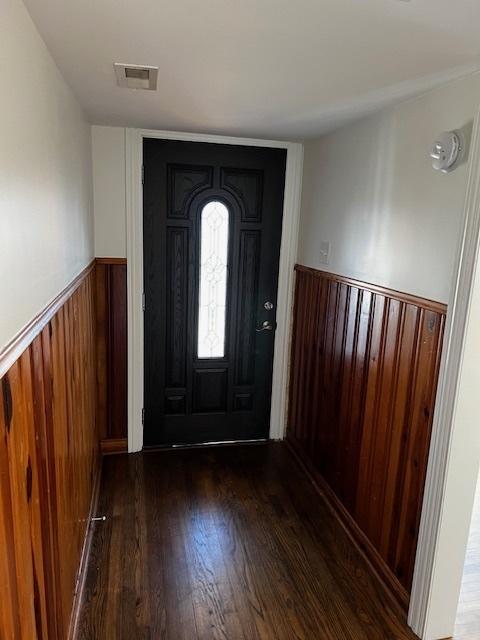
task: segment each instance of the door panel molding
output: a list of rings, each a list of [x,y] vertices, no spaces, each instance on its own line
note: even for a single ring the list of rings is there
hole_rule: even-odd
[[[231,440],[233,431],[242,439],[242,427],[250,437],[264,439],[269,437],[274,331],[258,334],[257,329],[264,321],[275,323],[285,175],[287,154],[285,149],[164,140],[143,138],[143,231],[145,312],[144,317],[144,447]],[[186,387],[186,409],[182,421],[177,413],[172,417],[165,413],[161,389],[168,387]],[[240,387],[255,387],[254,402],[244,403],[242,409],[233,410],[233,397]],[[197,184],[190,179],[198,165],[200,176],[212,175],[211,185],[202,184],[201,192],[190,197]],[[201,441],[197,428],[206,413],[212,413],[210,428],[202,428]],[[188,204],[179,223],[177,212],[187,196]],[[188,172],[173,173],[168,170],[172,167],[188,167]],[[176,430],[174,441],[165,437],[174,423]],[[225,175],[229,176],[235,192],[225,188]],[[263,307],[266,300],[273,301],[269,312]],[[170,375],[177,369],[187,375]],[[209,274],[215,269],[215,285]],[[216,227],[220,235],[211,235]],[[215,301],[219,308],[209,307]],[[219,268],[211,261],[214,256]]]
[[[257,139],[127,128],[126,133],[126,205],[128,274],[127,279],[128,350],[128,452],[140,451],[143,446],[143,434],[142,415],[144,393],[143,384],[144,359],[143,302],[143,198],[142,185],[143,139],[148,138],[233,145],[278,148],[287,149],[283,214],[277,298],[277,326],[274,351],[270,429],[270,439],[283,439],[285,434],[288,390],[288,367],[291,326],[291,313],[293,298],[293,269],[297,252],[303,158],[303,144],[297,143]]]

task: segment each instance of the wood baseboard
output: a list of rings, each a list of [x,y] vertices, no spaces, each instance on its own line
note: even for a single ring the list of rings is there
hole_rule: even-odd
[[[100,447],[102,455],[109,455],[123,453],[128,453],[128,442],[127,438],[111,438],[101,440]]]
[[[87,572],[93,533],[92,519],[97,512],[101,482],[102,468],[102,463],[100,457],[92,493],[89,514],[78,572],[77,580],[67,638],[69,640],[75,640],[77,632],[79,617],[83,600],[83,595]]]
[[[301,446],[292,434],[287,434],[286,442],[295,458],[327,505],[331,512],[365,560],[383,588],[392,605],[399,609],[402,615],[407,616],[410,596],[369,540],[319,473],[315,469],[303,452]]]

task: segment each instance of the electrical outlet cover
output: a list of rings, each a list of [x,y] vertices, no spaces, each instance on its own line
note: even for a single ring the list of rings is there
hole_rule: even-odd
[[[330,242],[323,241],[325,242],[320,242],[319,251],[319,260],[320,264],[329,264],[330,260]]]

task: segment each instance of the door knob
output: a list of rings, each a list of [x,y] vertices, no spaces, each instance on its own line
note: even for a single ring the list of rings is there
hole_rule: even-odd
[[[274,306],[272,302],[268,301],[267,300],[264,304],[264,308],[268,311],[270,311],[272,310]]]
[[[262,324],[261,328],[257,328],[256,331],[256,332],[260,332],[273,329],[273,327],[269,321],[267,320],[265,320]]]

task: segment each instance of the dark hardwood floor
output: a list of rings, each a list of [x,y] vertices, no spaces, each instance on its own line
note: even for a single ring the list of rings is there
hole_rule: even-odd
[[[96,523],[77,635],[80,640],[158,640],[226,640],[410,640],[415,639],[342,530],[334,520],[285,444],[266,444],[169,451],[107,457],[104,461],[98,514],[108,516],[105,522]]]

